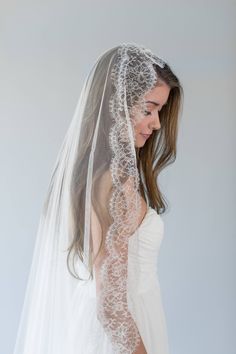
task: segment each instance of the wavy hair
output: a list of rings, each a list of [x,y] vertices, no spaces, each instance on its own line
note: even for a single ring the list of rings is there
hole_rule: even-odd
[[[164,69],[154,64],[158,79],[157,86],[161,80],[166,83],[170,88],[167,104],[163,106],[159,114],[161,124],[161,128],[157,131],[153,131],[152,135],[141,148],[136,148],[137,167],[140,175],[140,192],[143,198],[146,199],[144,190],[151,206],[160,214],[164,213],[168,205],[163,196],[158,185],[158,177],[161,171],[167,166],[175,161],[177,149],[177,139],[180,113],[182,108],[183,94],[183,89],[178,79],[166,62]],[[89,158],[95,126],[96,113],[99,108],[101,101],[102,92],[94,89],[101,84],[102,88],[105,80],[104,73],[101,69],[103,65],[108,65],[114,52],[110,51],[101,57],[91,85],[91,89],[85,107],[85,113],[88,118],[82,127],[83,137],[81,137],[81,142],[83,149],[77,158],[74,166],[70,192],[71,192],[71,215],[73,227],[72,230],[72,242],[68,248],[67,261],[67,266],[70,273],[76,278],[82,280],[78,275],[74,267],[76,257],[79,257],[82,262],[84,261],[83,244],[85,210],[80,206],[85,204],[85,195]],[[96,146],[95,155],[96,166],[94,166],[92,192],[92,204],[99,220],[102,230],[102,236],[97,254],[93,261],[90,254],[90,275],[93,280],[93,265],[103,248],[106,234],[111,221],[108,210],[101,201],[100,193],[102,177],[105,176],[111,162],[110,149],[104,149],[104,144],[108,144],[108,140],[109,130],[111,126],[110,117],[106,112],[101,112],[102,118],[101,126],[99,130],[100,137],[98,141],[103,144],[102,149],[108,156],[99,156],[99,145]],[[103,107],[109,106],[109,95],[105,93]],[[69,264],[69,259],[73,253],[73,271],[71,271]],[[112,92],[112,87],[110,87],[108,92]],[[108,194],[112,194],[110,189]],[[107,196],[106,202],[110,198]]]

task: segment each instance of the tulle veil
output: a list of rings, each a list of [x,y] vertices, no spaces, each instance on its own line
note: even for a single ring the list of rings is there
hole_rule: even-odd
[[[30,272],[14,350],[14,354],[59,354],[120,353],[124,354],[133,353],[140,340],[139,332],[127,305],[127,283],[128,237],[136,232],[140,206],[140,196],[139,192],[140,176],[137,169],[134,129],[135,113],[146,108],[143,99],[144,94],[154,86],[158,79],[153,64],[163,67],[166,63],[145,47],[131,43],[124,43],[106,51],[95,62],[84,83],[73,117],[66,134],[56,160],[40,217]],[[102,252],[95,265],[93,261],[101,241]],[[69,272],[68,267],[83,279],[79,280]],[[71,245],[76,252],[68,254],[68,250]]]

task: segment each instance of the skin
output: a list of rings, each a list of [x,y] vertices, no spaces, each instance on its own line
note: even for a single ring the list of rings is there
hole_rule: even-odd
[[[147,93],[144,97],[146,105],[146,109],[143,113],[139,111],[135,112],[132,117],[132,121],[136,122],[133,125],[134,129],[135,143],[135,147],[139,148],[143,146],[148,138],[145,137],[141,134],[152,134],[153,130],[160,130],[161,126],[159,118],[159,113],[162,108],[167,102],[169,96],[170,88],[167,84],[162,81],[160,83]],[[148,103],[149,100],[155,103]]]

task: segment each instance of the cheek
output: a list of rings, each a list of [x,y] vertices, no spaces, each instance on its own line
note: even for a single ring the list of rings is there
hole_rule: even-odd
[[[134,110],[133,114],[131,114],[131,121],[134,129],[136,133],[138,133],[142,131],[146,128],[147,122],[147,117],[142,115],[139,110]]]
[[[135,129],[137,133],[142,132],[144,129],[145,131],[145,128],[147,124],[145,120],[144,120],[140,121],[140,122],[136,124]]]

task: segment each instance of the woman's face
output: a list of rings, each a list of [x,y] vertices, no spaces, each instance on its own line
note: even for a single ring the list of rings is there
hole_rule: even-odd
[[[146,104],[146,109],[143,113],[139,110],[133,112],[136,112],[131,116],[131,120],[135,122],[134,126],[135,143],[135,147],[142,147],[146,141],[152,133],[154,129],[160,129],[161,127],[159,117],[159,113],[164,105],[166,104],[169,96],[170,88],[165,82],[161,82],[159,87],[159,85],[155,87],[151,90],[144,96],[144,100]]]

